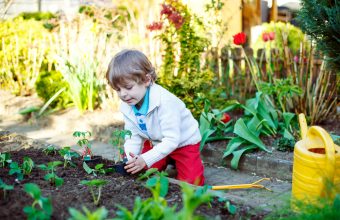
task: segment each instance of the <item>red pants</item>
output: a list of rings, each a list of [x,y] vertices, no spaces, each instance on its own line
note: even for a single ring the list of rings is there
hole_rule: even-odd
[[[200,157],[200,153],[199,149],[200,143],[196,143],[198,144],[183,146],[185,147],[178,148],[171,153],[166,157],[159,161],[153,164],[150,168],[156,168],[160,171],[165,170],[167,166],[170,159],[174,160],[177,172],[177,179],[183,181],[193,184],[201,186],[204,184],[204,168]],[[153,148],[149,140],[145,140],[142,152],[143,154]]]

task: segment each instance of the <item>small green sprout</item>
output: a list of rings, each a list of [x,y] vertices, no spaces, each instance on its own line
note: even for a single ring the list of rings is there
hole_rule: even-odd
[[[82,207],[84,214],[80,211],[77,210],[73,208],[68,208],[69,212],[71,216],[69,219],[70,220],[86,220],[90,219],[97,220],[103,220],[107,219],[108,211],[105,207],[101,207],[96,210],[93,212],[92,212],[85,207]]]
[[[49,145],[49,146],[42,150],[46,155],[56,155],[57,151],[55,147],[53,145]]]
[[[117,156],[116,154],[114,159],[115,161],[116,162],[123,161],[124,154],[124,150],[123,146],[124,142],[126,136],[129,136],[131,139],[132,134],[130,130],[120,130],[116,129],[118,130],[113,131],[110,138],[109,143],[115,148],[117,148],[118,152]]]
[[[8,164],[12,162],[12,160],[10,158],[10,153],[6,152],[2,153],[0,151],[0,167],[5,167],[7,163]]]
[[[77,143],[80,147],[84,147],[84,150],[82,155],[83,157],[83,159],[89,157],[87,156],[91,157],[87,159],[91,159],[93,155],[91,149],[91,144],[87,138],[86,139],[87,134],[90,138],[91,134],[91,132],[87,131],[85,132],[75,131],[73,134],[74,138],[75,137],[81,138],[77,141]]]
[[[3,182],[1,178],[0,179],[0,189],[2,189],[4,194],[4,199],[6,199],[6,191],[11,190],[15,189],[14,188],[13,185],[8,185]]]
[[[49,171],[48,172],[44,177],[44,179],[50,182],[51,184],[56,186],[57,187],[63,185],[64,180],[56,175],[55,173],[56,171],[56,167],[63,164],[61,161],[53,161],[48,163],[47,166],[44,164],[38,165],[39,168],[45,171]]]
[[[104,185],[108,183],[107,182],[106,180],[98,179],[94,179],[89,181],[87,180],[82,180],[80,183],[89,187],[90,189],[91,194],[93,199],[94,204],[97,205],[99,204],[99,202],[101,195],[101,190]],[[98,188],[98,193],[96,194],[94,190],[94,187]]]
[[[58,151],[60,155],[64,158],[64,168],[66,168],[68,164],[73,167],[77,167],[76,166],[72,161],[73,156],[74,158],[78,158],[79,156],[79,154],[75,152],[71,151],[71,147],[67,146],[64,147]]]
[[[40,188],[36,184],[32,183],[28,183],[24,185],[24,191],[30,195],[34,200],[31,206],[25,206],[23,210],[29,220],[42,219],[50,219],[53,210],[52,208],[51,199],[42,196]]]
[[[23,160],[22,169],[24,175],[29,175],[32,171],[34,167],[34,163],[32,159],[28,157],[25,156]]]
[[[16,174],[17,176],[17,180],[21,181],[22,179],[23,181],[23,175],[24,177],[22,170],[22,169],[17,162],[12,162],[10,165],[9,175],[11,175]]]

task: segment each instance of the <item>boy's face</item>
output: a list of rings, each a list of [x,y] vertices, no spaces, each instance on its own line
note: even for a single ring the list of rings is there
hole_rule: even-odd
[[[124,86],[118,86],[120,87],[116,90],[120,99],[124,102],[131,106],[135,105],[138,107],[140,107],[143,102],[145,94],[147,90],[147,88],[150,84],[150,81],[146,82],[143,82],[139,84],[136,81],[132,80],[127,80]]]

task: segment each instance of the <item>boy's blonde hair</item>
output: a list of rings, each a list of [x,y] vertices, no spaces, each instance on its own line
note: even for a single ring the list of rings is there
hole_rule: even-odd
[[[126,49],[116,54],[109,64],[106,76],[107,79],[112,88],[117,89],[121,86],[125,86],[127,84],[127,80],[133,80],[139,84],[148,80],[147,74],[149,74],[152,82],[156,80],[157,76],[156,75],[155,70],[148,58],[141,52],[137,50]]]

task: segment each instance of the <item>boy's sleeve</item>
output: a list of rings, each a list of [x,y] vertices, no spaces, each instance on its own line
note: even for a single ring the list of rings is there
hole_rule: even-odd
[[[138,131],[134,124],[128,119],[124,117],[125,127],[124,125],[125,130],[130,130],[132,134],[131,137],[131,139],[128,135],[125,140],[124,146],[124,150],[128,160],[132,158],[131,157],[129,154],[130,152],[134,154],[135,155],[139,155],[140,151],[141,151],[142,139],[140,135],[139,136]]]
[[[160,143],[156,145],[150,150],[146,152],[141,155],[149,168],[156,162],[162,159],[172,152],[178,147],[180,140],[180,134],[181,112],[180,114],[181,108],[173,108],[174,104],[171,102],[174,100],[168,100],[161,104],[163,105],[159,108],[158,115],[160,123],[161,131],[163,137]]]

